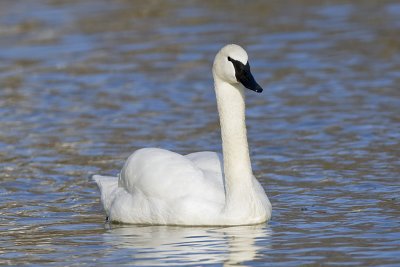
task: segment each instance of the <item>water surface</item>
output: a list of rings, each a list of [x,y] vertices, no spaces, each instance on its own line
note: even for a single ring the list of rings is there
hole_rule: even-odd
[[[253,1],[244,5],[241,1],[185,1],[83,1],[35,0],[35,1],[0,1],[0,265],[100,266],[132,265],[155,266],[191,265],[296,266],[302,265],[395,266],[400,265],[400,52],[400,4],[395,1]],[[273,218],[269,223],[250,227],[209,227],[126,226],[105,224],[96,186],[87,180],[90,174],[98,173],[116,175],[131,152],[142,147],[163,147],[183,154],[203,150],[221,151],[219,126],[211,73],[212,60],[218,49],[227,43],[239,43],[248,50],[254,75],[265,90],[261,95],[247,93],[247,125],[254,172],[266,190],[273,205]]]

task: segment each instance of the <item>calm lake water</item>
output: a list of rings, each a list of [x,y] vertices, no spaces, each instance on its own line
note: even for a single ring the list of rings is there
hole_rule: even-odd
[[[300,266],[400,266],[400,2],[392,1],[237,1],[106,1],[18,0],[0,1],[0,265],[63,266],[116,266],[120,265],[165,266],[185,265]],[[242,227],[181,227],[108,225],[100,203],[98,189],[87,177],[95,173],[116,175],[131,152],[142,147],[163,147],[183,154],[203,150],[221,151],[219,125],[211,72],[212,61],[218,49],[228,43],[239,43],[248,50],[254,75],[265,90],[262,95],[247,92],[247,121],[253,168],[273,204],[273,219],[267,224]]]

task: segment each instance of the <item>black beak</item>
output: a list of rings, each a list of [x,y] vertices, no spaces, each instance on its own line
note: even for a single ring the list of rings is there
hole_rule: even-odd
[[[245,87],[258,93],[261,93],[263,90],[260,85],[256,82],[252,74],[251,74],[249,62],[245,65],[241,62],[228,57],[228,60],[232,62],[234,66],[235,70],[235,76],[238,82],[239,82]]]

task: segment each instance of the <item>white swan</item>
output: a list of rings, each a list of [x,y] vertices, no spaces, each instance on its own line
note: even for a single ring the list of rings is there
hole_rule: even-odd
[[[245,87],[259,93],[263,90],[256,82],[251,74],[246,51],[238,45],[231,44],[224,47],[216,55],[213,66],[213,75],[221,127],[223,158],[215,152],[200,152],[189,154],[184,156],[173,152],[157,148],[145,148],[137,150],[127,159],[119,177],[111,177],[96,175],[92,176],[101,190],[101,200],[109,220],[119,222],[137,224],[174,225],[245,225],[261,223],[267,221],[271,216],[271,204],[263,188],[253,175],[250,160],[247,139],[245,120]]]

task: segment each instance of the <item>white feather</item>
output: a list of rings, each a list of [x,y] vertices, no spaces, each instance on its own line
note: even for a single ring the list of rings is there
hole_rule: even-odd
[[[135,151],[126,161],[119,177],[93,176],[101,192],[101,200],[106,213],[112,221],[137,224],[200,225],[235,225],[254,224],[264,222],[271,217],[271,205],[262,187],[252,173],[248,148],[245,121],[244,87],[235,79],[235,69],[227,57],[243,62],[244,66],[247,62],[247,53],[238,45],[228,45],[219,51],[214,61],[213,72],[216,93],[221,125],[221,131],[223,143],[223,156],[213,152],[197,152],[185,156],[159,148],[145,148]]]

